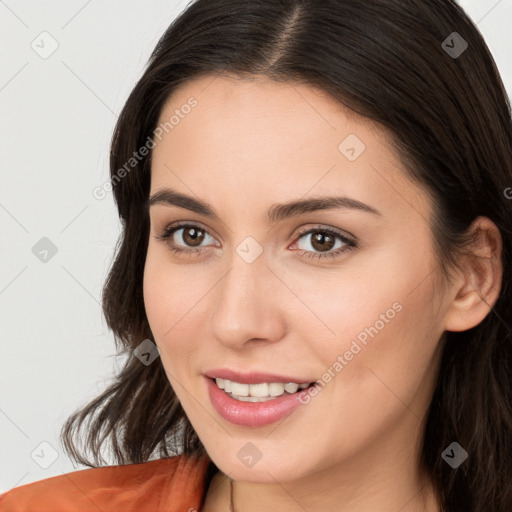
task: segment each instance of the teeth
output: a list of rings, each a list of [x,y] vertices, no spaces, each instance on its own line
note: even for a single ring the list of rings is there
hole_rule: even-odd
[[[298,383],[279,383],[275,382],[271,383],[244,384],[231,381],[227,379],[216,378],[215,381],[218,387],[223,390],[234,398],[244,401],[256,402],[274,398],[286,394],[292,394],[296,392],[300,389],[304,389],[308,387],[309,383],[298,384]]]
[[[294,383],[288,383],[284,385],[284,390],[288,392],[289,393],[294,393],[298,390],[299,386],[298,384]]]
[[[268,387],[269,387],[269,392],[270,396],[279,396],[283,394],[285,390],[284,385],[283,383],[270,383]]]
[[[250,396],[255,397],[265,397],[269,395],[269,384],[265,383],[260,383],[262,384],[253,384],[249,385],[249,392]]]
[[[232,385],[231,392],[233,395],[242,396],[246,397],[249,396],[249,389],[250,385],[241,383],[232,382],[231,387]]]

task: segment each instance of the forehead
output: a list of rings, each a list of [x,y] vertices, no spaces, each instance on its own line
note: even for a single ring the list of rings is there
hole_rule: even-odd
[[[166,186],[188,193],[193,192],[213,205],[220,199],[236,202],[233,192],[239,192],[238,200],[252,195],[267,199],[269,203],[299,198],[308,194],[324,195],[336,190],[385,210],[401,198],[402,208],[412,199],[427,211],[426,193],[405,178],[404,168],[391,144],[391,137],[382,127],[354,113],[319,89],[303,84],[277,82],[262,78],[252,80],[214,76],[206,76],[186,83],[173,92],[161,112],[158,126],[166,127],[153,150],[151,192]]]
[[[187,133],[187,126],[193,124],[196,137],[217,137],[225,142],[228,136],[235,136],[229,143],[233,151],[250,140],[253,146],[260,140],[272,144],[272,148],[278,147],[282,151],[287,148],[308,147],[322,141],[338,153],[339,138],[353,130],[362,138],[376,138],[380,140],[384,149],[391,151],[387,133],[376,124],[352,111],[320,89],[308,85],[289,82],[277,82],[261,76],[244,79],[225,76],[205,76],[188,82],[179,87],[166,102],[160,116],[159,126],[174,117],[172,130],[175,135]],[[187,106],[192,98],[197,103],[192,109]]]

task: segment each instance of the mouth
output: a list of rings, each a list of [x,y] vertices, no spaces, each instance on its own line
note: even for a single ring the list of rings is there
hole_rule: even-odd
[[[300,382],[294,382],[291,378],[266,374],[242,374],[229,371],[211,372],[204,375],[210,400],[214,408],[221,417],[233,424],[248,427],[261,427],[282,420],[302,404],[309,403],[311,397],[308,397],[309,388],[314,386],[317,381],[308,382],[298,379]],[[223,376],[218,376],[219,372]]]
[[[224,391],[230,397],[238,401],[251,402],[264,402],[277,399],[278,397],[294,395],[298,392],[308,388],[314,384],[314,382],[306,383],[286,382],[288,383],[278,382],[266,382],[247,384],[249,383],[242,383],[216,377],[213,380],[218,388]]]

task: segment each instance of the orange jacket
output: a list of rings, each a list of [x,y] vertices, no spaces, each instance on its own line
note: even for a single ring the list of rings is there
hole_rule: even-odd
[[[200,510],[205,492],[205,475],[210,461],[209,457],[197,458],[182,455],[138,464],[133,464],[84,469],[26,484],[12,489],[0,495],[0,512],[165,512],[196,512]]]

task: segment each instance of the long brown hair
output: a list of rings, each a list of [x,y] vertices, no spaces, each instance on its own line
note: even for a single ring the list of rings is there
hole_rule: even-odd
[[[510,321],[512,306],[512,128],[510,104],[494,60],[477,28],[453,0],[251,0],[196,0],[170,25],[157,44],[145,70],[121,112],[112,139],[110,164],[113,193],[123,227],[103,293],[103,310],[108,325],[113,332],[119,353],[127,357],[123,367],[106,391],[69,417],[60,436],[70,457],[90,467],[105,464],[100,448],[110,446],[116,464],[136,463],[180,453],[201,455],[206,453],[170,385],[159,358],[146,367],[132,352],[145,339],[154,339],[145,313],[142,286],[150,223],[145,205],[150,189],[151,152],[127,170],[126,163],[153,136],[163,104],[178,86],[202,75],[265,76],[277,81],[302,83],[321,88],[345,106],[387,128],[411,176],[430,194],[435,204],[431,226],[439,265],[448,283],[456,261],[468,243],[468,227],[477,216],[488,216],[499,228],[503,241],[503,281],[498,300],[480,325],[463,332],[447,332],[438,380],[426,422],[420,464],[431,477],[443,511],[508,512],[512,511],[512,339]],[[441,458],[442,451],[456,440],[469,454],[467,461],[454,470]]]

